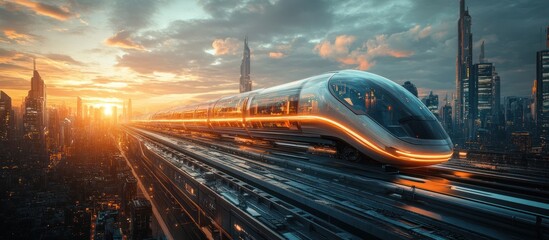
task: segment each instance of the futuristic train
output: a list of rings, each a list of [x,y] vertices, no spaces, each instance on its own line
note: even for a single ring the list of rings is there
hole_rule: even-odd
[[[417,167],[446,162],[453,154],[452,142],[440,123],[421,101],[401,86],[381,76],[366,72],[354,70],[344,70],[319,75],[277,86],[234,95],[194,105],[183,106],[155,113],[147,119],[133,121],[138,124],[196,132],[204,132],[244,139],[257,139],[264,141],[295,143],[303,143],[323,149],[322,147],[332,147],[340,158],[354,162],[365,157],[390,166],[399,167]]]

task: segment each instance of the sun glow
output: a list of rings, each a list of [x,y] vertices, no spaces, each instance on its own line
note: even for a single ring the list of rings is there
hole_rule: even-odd
[[[107,116],[112,116],[113,112],[112,113],[112,108],[111,106],[107,106],[105,107],[104,108],[104,115]]]

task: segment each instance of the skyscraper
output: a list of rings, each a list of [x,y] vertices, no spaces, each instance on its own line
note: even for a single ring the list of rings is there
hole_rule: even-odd
[[[536,102],[535,104],[537,113],[536,114],[537,126],[539,131],[541,144],[543,151],[549,151],[549,25],[547,31],[547,49],[543,50],[537,52],[536,61],[536,82],[535,86],[536,90]]]
[[[77,120],[77,124],[79,124],[79,126],[82,122],[83,117],[82,112],[83,111],[82,108],[82,99],[79,97],[77,97],[77,111],[76,115],[77,114],[76,118]]]
[[[485,61],[485,54],[484,41],[482,41],[480,49],[479,59],[479,63],[484,63]]]
[[[406,81],[402,86],[414,95],[414,96],[418,97],[418,92],[416,86],[409,81]]]
[[[549,49],[549,24],[546,29],[546,48]]]
[[[152,208],[151,204],[148,200],[144,199],[136,199],[131,201],[130,206],[130,217],[131,221],[130,226],[130,239],[144,239],[151,236],[151,232],[150,225],[150,220],[152,213]]]
[[[435,94],[431,91],[429,95],[424,97],[422,100],[422,101],[433,114],[438,118],[439,118],[439,104],[438,95]]]
[[[112,121],[115,126],[118,122],[118,117],[117,106],[112,106],[112,111],[111,109],[112,115],[112,119],[113,117]]]
[[[440,119],[441,123],[450,136],[453,136],[453,127],[452,110],[452,106],[450,105],[450,101],[448,100],[448,96],[447,94],[444,100],[444,104],[440,111]]]
[[[12,108],[11,98],[4,92],[0,90],[0,141],[7,141],[12,139],[13,130],[15,125],[14,112]]]
[[[472,115],[481,120],[481,126],[485,126],[487,119],[492,116],[492,108],[494,103],[494,99],[493,92],[494,94],[493,73],[493,67],[492,63],[479,63],[473,65],[473,71],[471,79],[471,82],[474,82],[477,86],[477,104],[476,102],[477,108],[475,109],[470,109]]]
[[[29,90],[28,95],[25,99],[25,106],[23,119],[24,131],[25,132],[24,137],[31,145],[31,150],[38,152],[45,150],[45,139],[46,117],[46,86],[40,75],[36,69],[36,63],[33,59],[33,76],[31,79],[31,90]]]
[[[130,122],[131,122],[132,118],[132,104],[131,97],[128,102],[127,117],[127,121]]]
[[[124,101],[122,102],[123,106],[122,121],[124,123],[128,122],[127,121],[127,115],[126,104]]]
[[[243,55],[240,72],[240,92],[247,92],[252,90],[252,83],[250,77],[250,50],[248,46],[248,41],[246,36],[244,43],[244,48]]]
[[[501,97],[501,81],[500,77],[496,71],[494,66],[493,71],[493,79],[492,77],[493,85],[493,94],[492,92],[493,98],[492,115],[496,117],[496,121],[500,113]]]
[[[475,108],[470,105],[474,101],[470,98],[475,94],[471,90],[477,88],[470,81],[470,74],[472,66],[472,47],[471,17],[468,11],[465,7],[465,0],[460,0],[460,11],[458,23],[458,50],[456,62],[456,102],[454,118],[455,116],[455,125],[457,130],[462,130],[462,132],[455,131],[457,136],[468,139],[472,138],[472,130],[475,116],[470,111]]]

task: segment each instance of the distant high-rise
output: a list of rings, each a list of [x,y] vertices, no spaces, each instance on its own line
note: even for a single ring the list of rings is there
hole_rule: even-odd
[[[470,91],[476,88],[470,80],[470,76],[472,65],[472,51],[473,47],[471,27],[471,17],[468,11],[465,7],[465,0],[460,0],[460,13],[458,23],[458,51],[456,61],[456,99],[455,114],[454,114],[456,129],[466,130],[459,133],[456,131],[457,135],[468,139],[472,139],[472,130],[475,118],[474,109],[475,109],[472,97],[474,95],[474,91]]]
[[[544,151],[549,151],[549,49],[537,51],[536,64],[536,102],[535,100],[536,112],[537,126],[539,130],[540,138],[542,147]]]
[[[244,48],[243,55],[240,72],[240,92],[247,92],[252,90],[252,83],[250,77],[250,50],[248,46],[248,40],[246,36],[244,43]]]
[[[546,48],[549,49],[549,24],[546,29]]]
[[[452,107],[448,99],[448,95],[447,94],[444,100],[444,104],[440,110],[440,119],[441,123],[447,132],[452,136],[453,134],[453,128],[452,111]]]
[[[83,107],[83,119],[88,119],[88,105],[84,104]]]
[[[12,108],[12,101],[10,97],[4,92],[0,90],[0,142],[5,141],[12,140],[12,136],[14,129],[15,125],[15,121],[14,116],[15,114]]]
[[[122,118],[122,122],[125,123],[127,122],[127,115],[126,104],[123,100],[123,109]]]
[[[508,96],[504,98],[504,112],[506,129],[508,132],[521,131],[527,130],[527,121],[529,112],[528,108],[530,104],[530,100],[529,97]]]
[[[418,97],[418,91],[415,85],[410,82],[411,81],[406,81],[402,86],[410,92],[415,96]]]
[[[477,97],[476,108],[471,108],[471,114],[477,118],[481,120],[481,125],[484,126],[487,119],[493,114],[492,109],[494,102],[494,86],[493,82],[494,78],[493,72],[494,68],[492,63],[477,63],[479,64],[474,64],[472,73],[471,82],[473,82],[477,85],[476,92]]]
[[[111,113],[112,111],[113,124],[116,125],[118,121],[118,117],[117,106],[112,106],[112,108]]]
[[[33,76],[31,79],[31,89],[28,93],[28,95],[25,99],[25,106],[23,119],[24,131],[24,138],[30,141],[33,150],[40,151],[45,150],[45,139],[46,117],[46,86],[40,75],[36,69],[36,63],[33,59]]]
[[[81,124],[82,118],[83,120],[82,109],[82,101],[80,97],[77,97],[77,114],[76,118],[77,120],[77,124]]]
[[[479,63],[485,63],[485,54],[484,41],[482,41],[480,49],[479,59]]]
[[[496,71],[494,66],[493,73],[493,79],[492,77],[493,85],[493,99],[492,114],[495,116],[499,115],[500,111],[501,99],[501,81],[500,77]]]
[[[130,239],[145,239],[151,236],[151,230],[149,225],[152,213],[152,208],[151,204],[148,200],[144,199],[135,199],[130,202],[130,217],[131,221],[130,226]]]
[[[429,95],[423,98],[422,101],[427,107],[429,111],[431,111],[438,119],[439,117],[439,104],[438,95],[435,94],[431,91]]]
[[[132,104],[131,97],[128,102],[127,115],[127,119],[128,117],[127,121],[130,122],[131,122],[132,118]]]

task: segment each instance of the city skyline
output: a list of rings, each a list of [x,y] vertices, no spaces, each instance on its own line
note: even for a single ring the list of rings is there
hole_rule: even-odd
[[[129,4],[125,2],[63,3],[37,3],[29,1],[9,1],[0,4],[1,45],[0,50],[3,71],[0,75],[0,88],[10,96],[14,106],[20,106],[22,97],[27,93],[32,71],[32,57],[38,57],[37,67],[48,88],[48,105],[60,105],[64,103],[76,109],[76,97],[80,96],[86,105],[122,106],[124,99],[135,99],[136,112],[144,113],[184,103],[192,103],[238,92],[239,68],[243,46],[242,38],[246,33],[250,36],[251,60],[254,66],[254,89],[272,86],[332,70],[351,68],[366,70],[386,77],[400,84],[410,81],[418,87],[420,97],[432,90],[437,94],[453,93],[455,86],[455,62],[457,39],[455,25],[459,12],[458,0],[452,3],[428,3],[401,1],[390,3],[375,2],[358,4],[352,1],[333,3],[317,3],[277,1],[238,3],[235,7],[219,5],[208,1]],[[498,1],[494,2],[466,2],[473,19],[473,64],[478,59],[480,43],[485,42],[487,61],[494,63],[501,77],[502,97],[512,95],[529,96],[535,75],[535,53],[543,44],[539,30],[548,24],[542,13],[543,3],[528,1]],[[193,9],[193,14],[180,15],[177,9]],[[376,14],[367,9],[376,6]],[[374,21],[382,12],[385,16]],[[498,15],[506,15],[504,21]],[[199,30],[207,27],[212,31]]]

